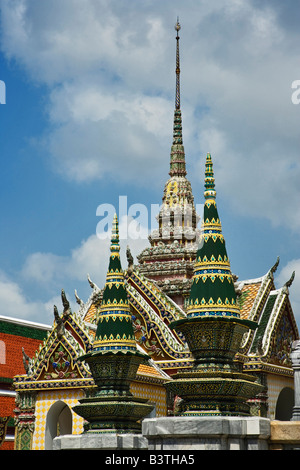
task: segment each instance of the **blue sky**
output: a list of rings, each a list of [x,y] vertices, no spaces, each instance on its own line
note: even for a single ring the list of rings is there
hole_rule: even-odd
[[[296,318],[300,322],[300,262],[300,157],[299,126],[300,106],[292,103],[292,82],[300,79],[299,27],[300,5],[298,1],[257,0],[165,1],[69,0],[60,1],[13,0],[1,2],[0,57],[0,79],[6,83],[6,104],[0,105],[1,178],[0,245],[0,296],[1,314],[43,323],[53,323],[53,304],[61,308],[60,292],[63,287],[75,309],[74,289],[84,301],[91,293],[87,275],[101,288],[107,271],[109,240],[100,240],[96,233],[99,218],[96,214],[98,205],[111,204],[118,210],[119,196],[126,196],[128,205],[144,204],[150,213],[151,204],[160,204],[168,175],[173,119],[175,84],[175,23],[178,15],[181,23],[181,104],[183,119],[183,135],[188,173],[196,204],[203,204],[204,165],[206,152],[211,152],[214,164],[218,206],[233,272],[242,280],[263,276],[280,257],[280,263],[276,276],[276,287],[281,287],[296,269],[296,277],[290,291]],[[123,260],[128,242],[135,257],[149,242],[143,239],[122,241]]]

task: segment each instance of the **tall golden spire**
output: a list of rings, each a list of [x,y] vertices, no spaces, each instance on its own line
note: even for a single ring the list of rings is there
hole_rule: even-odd
[[[187,177],[185,154],[183,142],[182,123],[180,97],[180,75],[179,34],[181,27],[178,17],[175,25],[176,37],[176,80],[175,103],[173,126],[173,139],[170,154],[169,178],[165,184],[161,207],[157,218],[159,226],[157,230],[153,230],[149,238],[152,248],[145,248],[138,257],[140,273],[144,274],[147,278],[154,280],[178,305],[182,306],[185,298],[189,293],[189,281],[193,275],[193,268],[198,246],[198,236],[199,232],[197,226],[199,219],[195,207],[191,184]]]
[[[174,176],[186,176],[187,172],[186,171],[185,155],[183,143],[182,130],[182,121],[180,105],[180,65],[179,42],[180,38],[178,34],[181,28],[178,17],[175,26],[175,30],[177,31],[176,40],[176,79],[175,102],[174,120],[173,129],[173,144],[171,148],[170,171],[169,173],[171,177]]]
[[[181,27],[179,22],[179,18],[177,16],[177,22],[175,26],[175,30],[177,31],[176,42],[177,40],[176,53],[176,88],[175,105],[175,109],[180,109],[180,65],[179,46],[179,40],[180,38],[178,34]]]

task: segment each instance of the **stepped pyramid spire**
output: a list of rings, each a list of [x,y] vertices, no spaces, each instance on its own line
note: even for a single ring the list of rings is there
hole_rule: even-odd
[[[193,264],[197,250],[198,233],[197,226],[199,219],[196,212],[191,184],[187,177],[182,131],[182,121],[180,105],[180,74],[179,33],[181,27],[177,18],[175,27],[176,33],[176,81],[175,104],[173,128],[173,140],[171,145],[169,178],[165,184],[161,208],[157,217],[158,223],[158,230],[153,230],[149,238],[151,248],[147,248],[137,257],[140,264],[140,272],[150,279],[155,280],[160,287],[177,303],[182,306],[189,293],[190,283],[193,273]]]
[[[136,351],[136,345],[131,318],[129,302],[126,291],[124,274],[121,267],[118,222],[116,214],[114,217],[112,231],[109,264],[100,312],[93,348],[97,350],[108,351],[116,351],[121,350]]]
[[[207,154],[206,161],[204,198],[205,196],[204,212],[199,247],[194,268],[194,275],[187,309],[188,317],[201,316],[212,316],[239,317],[239,311],[234,284],[224,238],[216,204],[216,194],[213,167],[211,155]]]

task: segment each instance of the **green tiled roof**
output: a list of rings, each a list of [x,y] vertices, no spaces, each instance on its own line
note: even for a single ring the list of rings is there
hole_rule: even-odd
[[[256,351],[259,344],[263,337],[264,333],[275,303],[278,293],[270,294],[270,295],[268,299],[259,324],[253,341],[250,353],[252,353]]]
[[[3,333],[18,336],[34,339],[42,341],[47,337],[47,333],[48,329],[46,328],[40,328],[37,326],[25,324],[24,325],[13,319],[10,321],[0,320],[0,332]],[[50,326],[49,329],[50,331]]]

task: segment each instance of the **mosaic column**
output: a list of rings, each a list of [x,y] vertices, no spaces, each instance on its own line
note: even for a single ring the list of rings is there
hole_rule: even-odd
[[[15,450],[32,450],[32,445],[33,437],[35,426],[35,412],[36,394],[32,392],[27,392],[23,393],[17,393],[16,400],[16,407],[14,411],[15,415]]]
[[[300,421],[300,340],[299,340],[292,342],[292,351],[290,357],[292,362],[292,366],[294,371],[294,378],[295,398],[295,402],[294,406],[291,420],[294,421]]]

